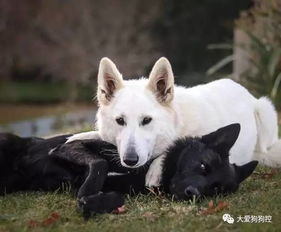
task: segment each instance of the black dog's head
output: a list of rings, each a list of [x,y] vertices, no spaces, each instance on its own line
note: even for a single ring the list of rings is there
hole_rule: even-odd
[[[189,199],[193,197],[212,196],[218,194],[225,194],[235,192],[238,188],[240,183],[250,175],[258,164],[258,161],[253,161],[241,166],[229,163],[229,151],[238,137],[240,130],[240,124],[231,124],[231,125],[221,128],[214,132],[204,136],[201,138],[188,138],[180,140],[168,151],[166,162],[170,162],[170,165],[163,165],[169,167],[174,162],[175,171],[164,169],[164,175],[171,175],[170,180],[168,184],[169,190],[178,200]],[[176,160],[172,157],[179,156]]]

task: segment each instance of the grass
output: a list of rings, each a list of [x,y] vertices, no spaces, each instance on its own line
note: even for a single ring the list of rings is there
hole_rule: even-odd
[[[208,206],[210,199],[206,199],[201,202],[176,202],[162,196],[157,196],[152,194],[146,195],[138,195],[134,197],[127,196],[126,206],[127,212],[119,215],[109,214],[96,216],[88,221],[84,221],[76,207],[75,197],[70,192],[62,193],[44,193],[38,192],[10,194],[0,198],[0,231],[73,231],[77,232],[82,231],[117,231],[128,232],[135,231],[154,232],[173,231],[177,232],[192,231],[281,231],[280,211],[281,207],[281,172],[272,169],[259,167],[255,173],[243,183],[237,193],[223,197],[216,197],[212,199],[215,205],[220,201],[227,202],[228,207],[212,214],[206,213],[202,213]],[[272,223],[240,223],[228,224],[222,220],[223,213],[228,213],[234,217],[236,222],[238,216],[253,215],[272,215]],[[60,217],[57,221],[48,225],[38,225],[34,227],[30,227],[30,223],[34,220],[40,222],[45,220],[54,212],[58,213]]]

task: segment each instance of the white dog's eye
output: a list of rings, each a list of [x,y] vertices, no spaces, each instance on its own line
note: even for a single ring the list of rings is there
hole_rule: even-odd
[[[124,126],[126,124],[124,118],[123,117],[120,117],[116,118],[117,125],[118,124],[122,126]]]
[[[144,117],[141,123],[142,126],[144,126],[148,124],[152,121],[152,118],[150,117]]]

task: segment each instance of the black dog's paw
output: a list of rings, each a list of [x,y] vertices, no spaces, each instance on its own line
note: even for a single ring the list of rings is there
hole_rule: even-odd
[[[96,214],[106,213],[110,213],[116,209],[124,205],[124,197],[122,194],[115,192],[111,192],[105,193],[101,192],[96,194],[84,197],[78,200],[78,207],[80,208],[85,219],[87,219],[92,216]]]

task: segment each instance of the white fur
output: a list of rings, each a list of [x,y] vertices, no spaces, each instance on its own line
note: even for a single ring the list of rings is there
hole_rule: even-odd
[[[161,164],[163,156],[156,157],[164,153],[168,146],[172,144],[175,139],[185,136],[201,136],[207,134],[231,123],[241,123],[241,132],[230,152],[230,162],[242,165],[254,159],[271,166],[281,166],[281,155],[279,155],[281,144],[278,140],[277,133],[278,128],[276,111],[269,100],[265,98],[256,99],[242,86],[229,79],[223,79],[191,88],[186,88],[173,85],[174,79],[171,67],[167,59],[163,58],[157,61],[148,79],[132,80],[125,81],[113,63],[106,58],[106,62],[102,60],[100,70],[112,70],[105,75],[99,71],[99,79],[98,96],[100,105],[97,115],[98,135],[104,140],[117,145],[122,165],[127,166],[123,161],[123,157],[129,144],[133,144],[139,157],[139,161],[134,167],[142,166],[150,159],[156,158],[153,162],[147,175],[146,183],[149,187],[159,185],[161,173]],[[121,116],[126,119],[126,126],[121,126],[116,123],[115,119]],[[147,116],[152,117],[152,122],[144,126],[140,125],[141,120]],[[83,135],[76,135],[69,140],[83,139]],[[108,84],[100,79],[111,80]],[[86,139],[91,138],[91,134],[87,133]],[[107,69],[102,65],[113,66]],[[97,132],[92,132],[95,139]]]
[[[175,112],[166,107],[161,107],[151,92],[144,87],[147,80],[143,79],[141,80],[136,80],[126,81],[124,88],[117,92],[115,96],[112,100],[111,104],[100,106],[97,115],[97,125],[101,138],[116,145],[121,158],[122,165],[126,166],[123,161],[123,156],[130,143],[134,143],[136,150],[139,155],[139,161],[136,167],[144,165],[149,159],[154,158],[164,152],[166,148],[176,136],[175,125],[176,127]],[[116,123],[115,119],[123,114],[126,120],[127,126],[121,126]],[[149,116],[153,118],[151,123],[145,126],[140,126],[141,121],[145,116]]]
[[[100,135],[98,131],[91,131],[89,132],[85,132],[73,135],[68,138],[66,143],[69,143],[76,140],[94,139],[101,139]]]

